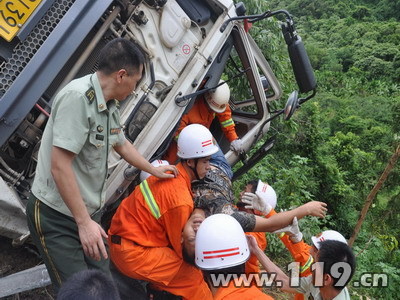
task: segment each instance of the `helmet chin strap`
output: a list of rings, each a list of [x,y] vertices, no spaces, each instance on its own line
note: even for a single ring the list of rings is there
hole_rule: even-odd
[[[205,102],[207,107],[210,112],[214,112],[215,114],[215,112],[210,105],[207,99],[206,98],[205,96],[204,98],[204,102]]]
[[[197,171],[198,159],[199,158],[195,158],[194,160],[195,164],[195,167],[192,167],[188,165],[190,169],[194,172],[194,174],[197,180],[200,180],[200,178]]]

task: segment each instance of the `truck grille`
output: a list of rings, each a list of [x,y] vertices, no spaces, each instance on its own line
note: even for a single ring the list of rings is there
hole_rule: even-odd
[[[75,1],[73,0],[56,0],[32,31],[26,39],[15,47],[12,55],[8,61],[3,62],[0,66],[0,98],[4,95],[8,89],[23,70],[30,60],[34,55],[69,9]]]

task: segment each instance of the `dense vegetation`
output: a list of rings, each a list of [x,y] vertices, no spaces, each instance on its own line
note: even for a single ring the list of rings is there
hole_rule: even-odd
[[[274,148],[257,166],[235,183],[236,193],[248,179],[259,178],[269,182],[279,194],[278,208],[288,208],[312,200],[325,201],[329,206],[329,216],[323,220],[308,218],[301,220],[300,225],[307,242],[311,235],[326,229],[339,230],[346,238],[350,238],[367,196],[378,180],[399,143],[400,115],[400,1],[396,0],[335,0],[246,0],[248,13],[260,13],[267,10],[286,9],[294,16],[298,33],[302,36],[318,81],[318,92],[316,97],[303,105],[289,122],[274,120],[270,134],[278,133]],[[397,287],[400,283],[400,251],[399,247],[400,231],[400,162],[397,163],[374,200],[353,247],[357,260],[357,271],[353,281],[358,281],[364,272],[385,273],[389,276],[389,286],[372,288],[350,287],[352,295],[365,295],[376,298],[397,299]],[[281,82],[286,96],[296,88],[283,41],[277,20],[273,19],[256,23],[250,31],[256,37]],[[284,257],[288,259],[287,252],[276,238],[269,234],[268,254],[277,259]],[[283,98],[275,107],[282,108],[287,100]]]

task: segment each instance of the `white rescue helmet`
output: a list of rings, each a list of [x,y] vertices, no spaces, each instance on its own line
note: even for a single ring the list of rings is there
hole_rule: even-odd
[[[236,266],[245,263],[248,259],[250,255],[250,252],[245,234],[241,226],[237,220],[230,215],[222,214],[216,214],[208,217],[202,222],[196,234],[195,249],[195,263],[201,270],[216,270]]]
[[[347,244],[347,242],[343,235],[336,231],[332,230],[327,230],[315,236],[312,236],[311,238],[314,245],[319,251],[320,247],[320,242],[322,242],[328,240],[333,240],[342,242],[346,244]]]
[[[165,160],[154,160],[154,161],[150,163],[155,167],[157,167],[165,165],[169,165],[169,162]],[[143,171],[141,171],[140,176],[140,180],[141,182],[148,178],[151,174],[147,172]]]
[[[257,185],[256,192],[260,197],[263,201],[264,203],[268,203],[274,210],[276,208],[277,200],[277,196],[275,191],[271,186],[266,183],[265,183],[260,180],[259,180]]]
[[[213,91],[208,92],[205,94],[205,98],[209,106],[213,111],[217,113],[221,113],[225,111],[230,99],[230,91],[229,86],[225,83],[224,83]],[[225,82],[221,80],[220,79],[219,83]]]
[[[209,156],[217,152],[219,149],[210,131],[205,126],[198,124],[190,124],[183,129],[179,135],[178,139],[177,144],[178,149],[177,154],[181,159],[190,159],[201,158]]]

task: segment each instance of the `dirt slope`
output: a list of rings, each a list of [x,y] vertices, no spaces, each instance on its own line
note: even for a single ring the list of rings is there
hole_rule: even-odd
[[[35,266],[41,264],[41,260],[32,246],[26,245],[15,247],[12,246],[12,241],[9,239],[0,236],[0,277],[4,277],[12,274]],[[26,299],[38,300],[42,300],[55,299],[55,297],[51,285],[45,288],[41,288],[30,291],[24,292],[10,296],[1,298],[3,300]]]

